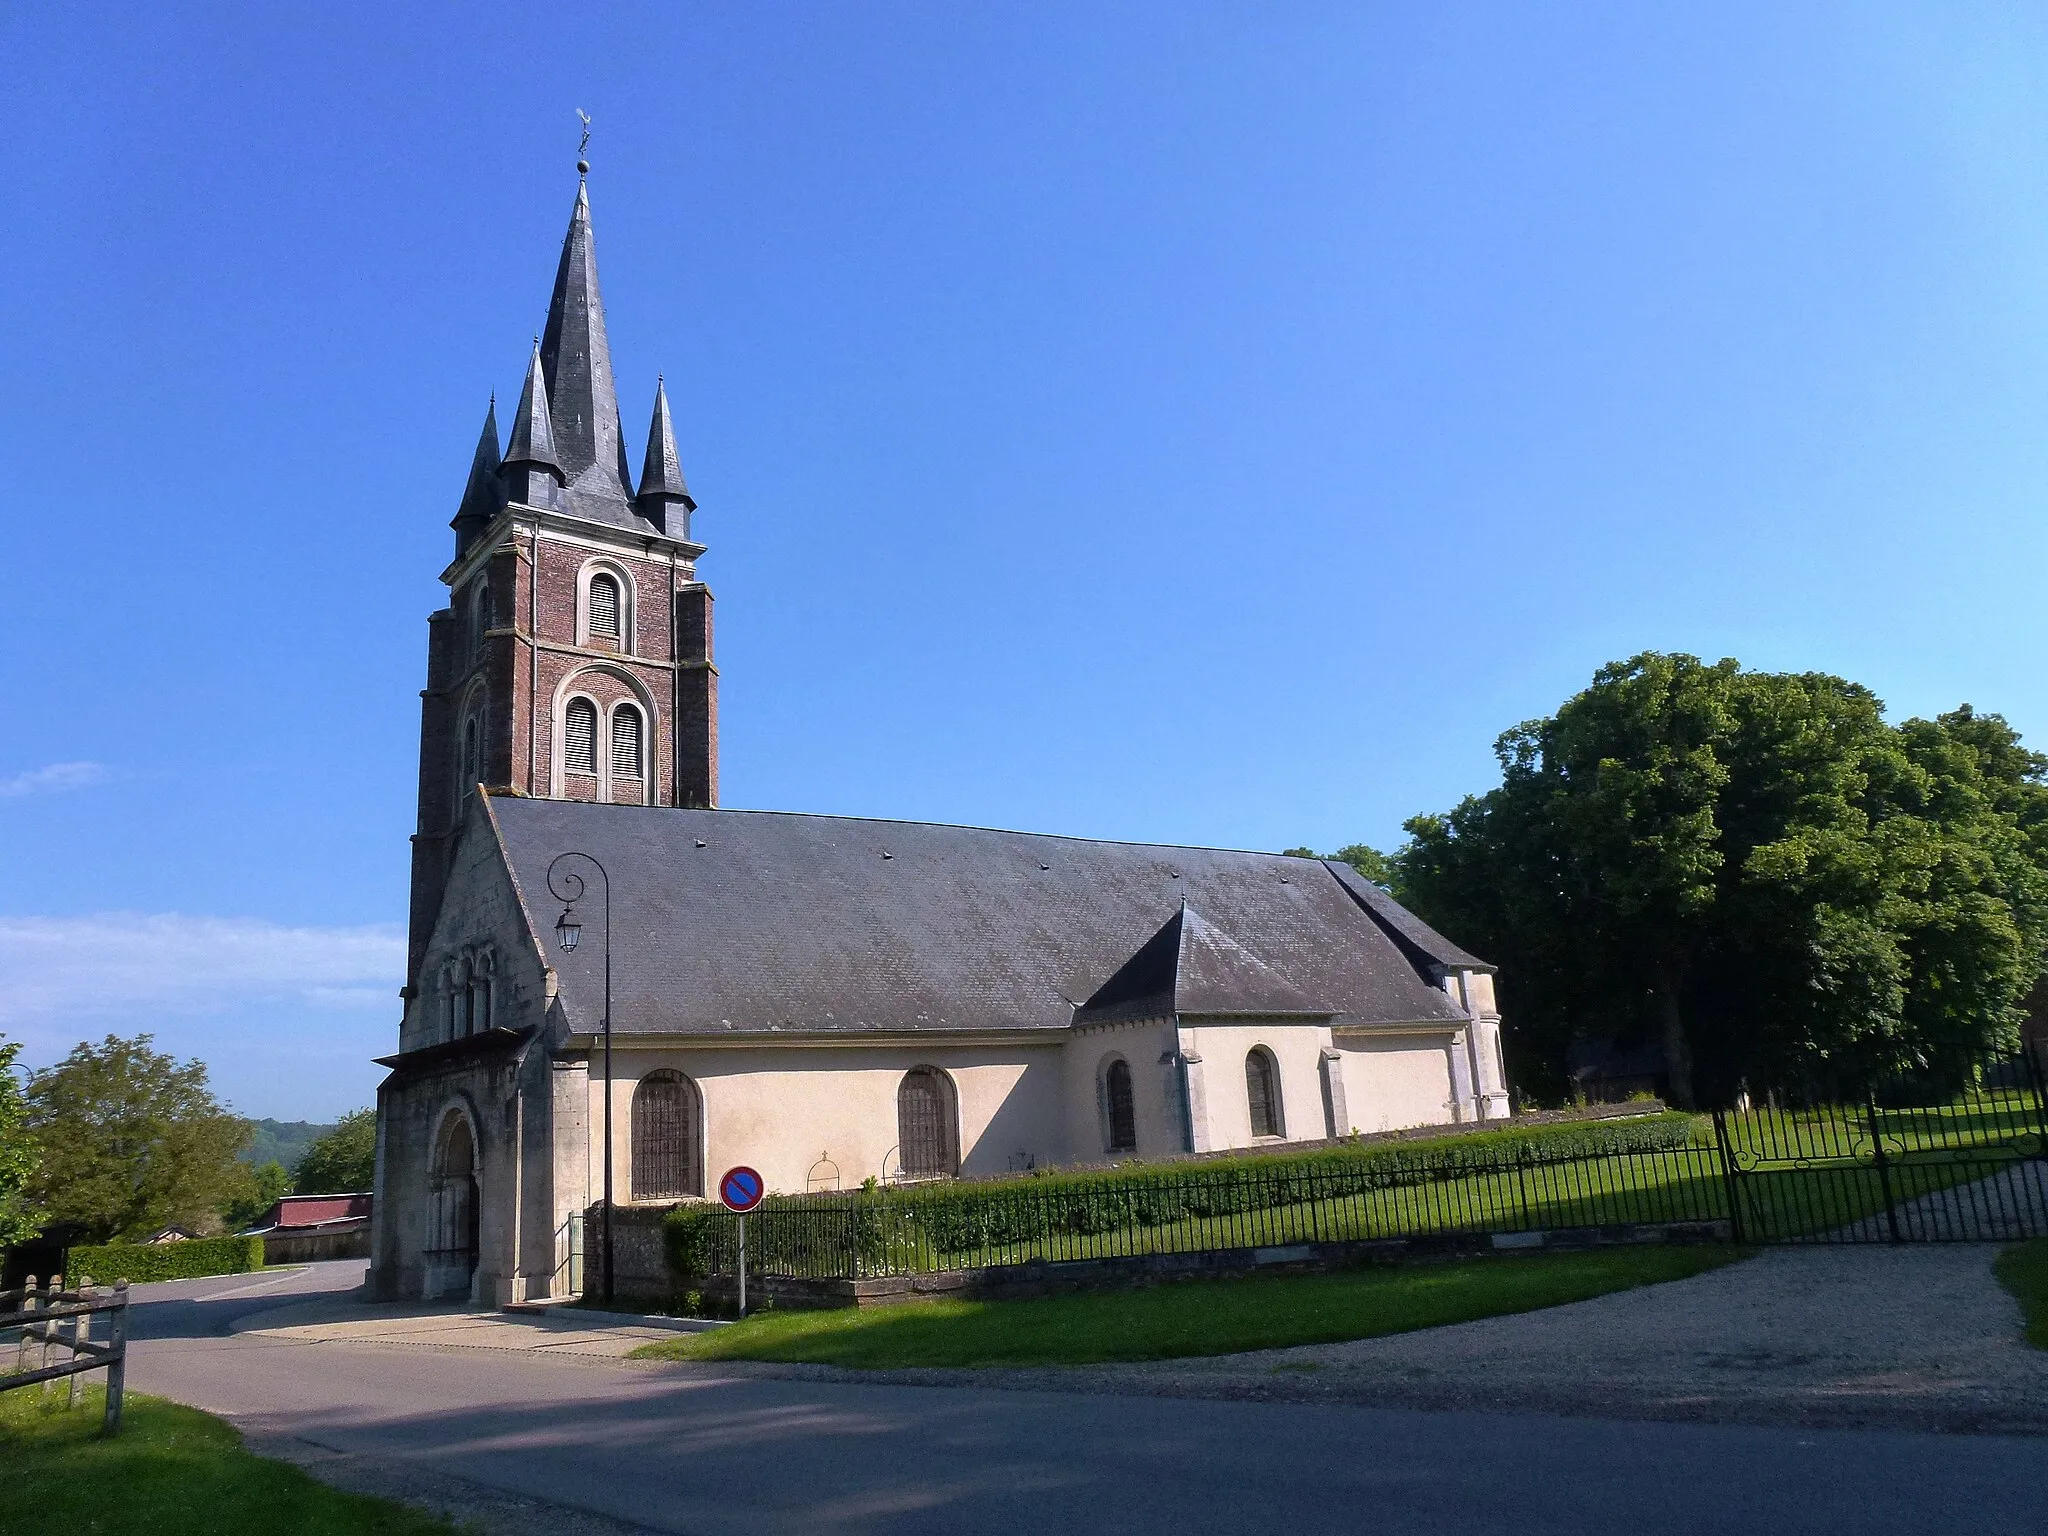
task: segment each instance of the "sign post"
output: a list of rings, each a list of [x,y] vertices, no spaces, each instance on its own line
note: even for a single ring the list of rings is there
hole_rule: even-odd
[[[745,1165],[739,1165],[727,1171],[720,1179],[718,1189],[719,1201],[738,1217],[738,1308],[740,1317],[746,1317],[746,1214],[756,1208],[765,1196],[765,1182],[757,1171]]]

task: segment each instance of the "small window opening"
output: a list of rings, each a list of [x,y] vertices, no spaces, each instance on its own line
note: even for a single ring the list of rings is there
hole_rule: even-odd
[[[1105,1076],[1108,1128],[1108,1144],[1106,1150],[1113,1153],[1134,1151],[1136,1147],[1135,1116],[1132,1074],[1127,1063],[1120,1058],[1111,1062]]]
[[[1251,1051],[1246,1058],[1246,1076],[1252,1135],[1256,1137],[1275,1137],[1284,1135],[1276,1067],[1270,1052],[1261,1047]]]
[[[589,586],[589,631],[592,638],[609,641],[616,645],[621,638],[621,608],[619,584],[614,577],[601,573],[592,577]]]
[[[597,771],[596,744],[597,713],[594,703],[587,699],[579,698],[569,701],[565,715],[565,769],[569,772],[595,775]]]

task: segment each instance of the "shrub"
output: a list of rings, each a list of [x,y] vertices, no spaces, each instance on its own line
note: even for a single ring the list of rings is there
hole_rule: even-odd
[[[1425,1141],[1353,1145],[1292,1154],[1251,1155],[1198,1162],[924,1185],[880,1191],[770,1197],[748,1229],[748,1270],[824,1278],[945,1267],[949,1256],[1026,1244],[1058,1235],[1092,1235],[1308,1203],[1389,1188],[1466,1178],[1492,1171],[1684,1147],[1694,1140],[1694,1117],[1669,1113],[1635,1119],[1527,1127]],[[713,1204],[679,1207],[664,1220],[664,1244],[678,1285],[735,1267],[735,1220]]]
[[[152,1244],[112,1244],[72,1247],[67,1256],[67,1277],[89,1276],[98,1284],[124,1280],[136,1283],[242,1273],[263,1268],[265,1248],[261,1237],[221,1237]]]

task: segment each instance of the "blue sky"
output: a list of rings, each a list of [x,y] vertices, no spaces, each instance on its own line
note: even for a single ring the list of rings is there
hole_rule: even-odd
[[[1555,706],[1605,661],[1651,647],[1854,677],[1906,716],[1973,702],[2048,740],[2038,587],[2048,544],[2048,16],[2028,5],[1033,4],[11,7],[0,20],[15,135],[0,233],[0,508],[9,548],[0,744],[0,1029],[45,1063],[82,1037],[150,1029],[252,1115],[325,1117],[368,1101],[394,1032],[426,618],[486,395],[515,396],[574,194],[575,108],[593,115],[591,197],[632,454],[665,370],[718,606],[726,803],[1250,847],[1399,841],[1401,821],[1492,783],[1494,736]]]

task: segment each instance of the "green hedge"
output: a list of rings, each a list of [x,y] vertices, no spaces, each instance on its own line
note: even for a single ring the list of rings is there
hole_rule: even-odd
[[[124,1280],[136,1283],[242,1273],[262,1269],[264,1262],[263,1238],[250,1236],[228,1236],[209,1239],[191,1239],[155,1244],[114,1244],[72,1247],[67,1256],[67,1276],[73,1279],[87,1275],[98,1284]]]
[[[1471,1177],[1492,1171],[1639,1152],[1664,1152],[1692,1144],[1695,1122],[1690,1115],[1668,1113],[1616,1121],[1571,1122],[1423,1140],[1342,1146],[1301,1153],[1257,1155],[1073,1173],[1055,1172],[974,1182],[948,1182],[849,1194],[771,1197],[748,1229],[749,1269],[812,1276],[851,1275],[946,1267],[950,1256],[1031,1243],[1058,1235],[1091,1235],[1307,1203],[1395,1187]],[[663,1241],[678,1284],[734,1267],[733,1219],[713,1205],[681,1207],[665,1219]]]

